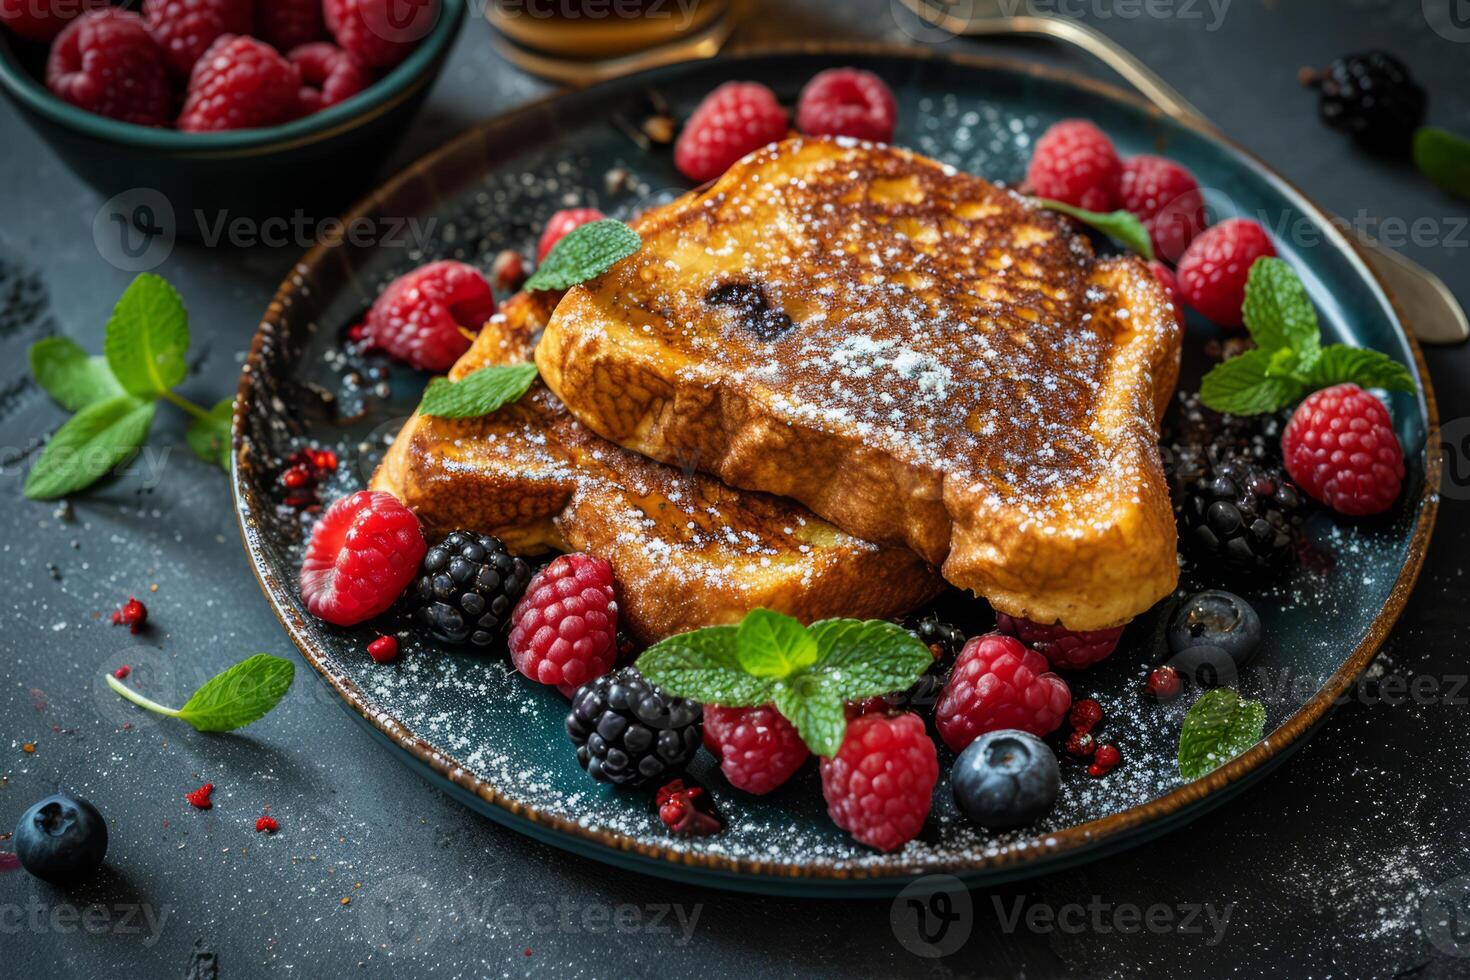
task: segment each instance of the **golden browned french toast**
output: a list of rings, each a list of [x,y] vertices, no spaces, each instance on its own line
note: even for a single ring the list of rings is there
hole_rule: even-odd
[[[792,497],[855,536],[888,545],[905,545],[1007,614],[1081,630],[1114,626],[1145,610],[1174,587],[1177,577],[1175,530],[1157,447],[1158,423],[1177,378],[1181,329],[1151,271],[1136,257],[1102,258],[1064,220],[1026,198],[904,150],[850,141],[792,139],[752,153],[709,187],[647,213],[635,223],[644,247],[600,277],[566,292],[535,351],[542,379],[584,424],[609,440],[664,462],[689,461],[732,485]]]
[[[432,532],[466,528],[500,536],[514,552],[527,554],[553,550],[587,552],[607,559],[615,572],[624,622],[641,640],[650,641],[695,627],[738,622],[749,610],[762,605],[808,621],[835,616],[886,618],[902,615],[937,594],[944,585],[933,567],[905,548],[881,548],[844,533],[790,501],[755,492],[732,489],[697,471],[666,466],[610,444],[577,422],[548,389],[538,383],[517,402],[479,419],[444,419],[414,415],[396,439],[370,483],[401,498]],[[508,301],[450,372],[456,379],[488,364],[525,362],[554,300],[545,294],[521,294]]]

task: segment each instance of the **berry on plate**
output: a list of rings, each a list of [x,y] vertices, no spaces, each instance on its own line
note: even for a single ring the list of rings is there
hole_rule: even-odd
[[[139,15],[115,7],[87,13],[67,24],[52,45],[46,66],[46,83],[50,91],[68,103],[95,114],[145,126],[164,126],[172,119],[174,98],[162,52]]]
[[[313,527],[301,568],[300,589],[307,608],[314,615],[336,626],[351,626],[386,612],[411,582],[427,549],[417,517],[392,495],[382,491],[359,491],[332,504]]]
[[[860,842],[884,852],[898,849],[918,834],[927,819],[939,773],[937,753],[920,717],[907,711],[899,714],[869,713],[848,723],[841,747],[834,757],[820,761],[822,791],[831,819]]]
[[[1318,391],[1305,398],[1292,415],[1282,434],[1282,451],[1287,472],[1308,495],[1345,515],[1362,516],[1380,513],[1388,509],[1399,496],[1405,473],[1403,452],[1383,402],[1354,384],[1344,383]]]
[[[260,0],[257,10],[260,37],[282,52],[289,52],[298,47],[322,39],[325,33],[321,0]]]
[[[1203,566],[1217,565],[1220,570],[1238,575],[1258,575],[1289,566],[1295,553],[1295,530],[1305,511],[1302,495],[1278,468],[1254,460],[1246,451],[1225,450],[1206,463],[1196,476],[1182,480],[1175,497],[1182,545]]]
[[[560,240],[572,230],[582,225],[605,218],[602,212],[594,208],[578,208],[558,210],[547,222],[539,239],[536,256],[537,264],[541,263]]]
[[[95,806],[84,799],[58,793],[34,804],[22,815],[14,832],[15,853],[22,866],[33,875],[52,884],[67,886],[77,884],[92,876],[102,865],[108,846],[108,832],[105,820]]]
[[[1113,209],[1117,202],[1122,165],[1109,138],[1090,121],[1079,119],[1067,119],[1051,125],[1037,141],[1026,175],[1032,193],[1090,211],[1103,212]]]
[[[353,55],[327,42],[314,42],[301,45],[289,51],[288,60],[299,70],[302,84],[298,94],[303,113],[313,113],[338,103],[364,90],[372,81],[371,74]]]
[[[576,748],[578,762],[595,780],[633,787],[662,782],[682,772],[697,752],[701,744],[702,706],[696,701],[668,696],[642,677],[635,666],[630,666],[596,677],[576,690],[566,722],[567,731]]]
[[[1172,306],[1176,319],[1182,327],[1184,323],[1184,309],[1180,296],[1177,278],[1172,270],[1163,263],[1157,260],[1153,260],[1148,263],[1149,268],[1162,286],[1167,297]]]
[[[1123,632],[1122,626],[1092,631],[1070,631],[1059,624],[1045,625],[997,612],[997,628],[1000,632],[1017,638],[1028,647],[1042,654],[1053,668],[1075,670],[1085,669],[1105,659],[1114,652]]]
[[[105,8],[108,0],[27,0],[0,0],[0,25],[27,39],[42,42],[50,41],[58,35],[68,22],[89,10]]]
[[[716,178],[738,160],[756,149],[784,138],[788,130],[787,116],[770,89],[758,83],[731,81],[723,84],[710,93],[698,106],[685,124],[675,144],[674,161],[678,170],[692,181],[703,182]]]
[[[1246,286],[1251,265],[1260,257],[1277,255],[1267,231],[1257,222],[1249,219],[1234,218],[1227,220],[1200,233],[1189,246],[1177,265],[1176,273],[1180,294],[1188,305],[1216,324],[1223,326],[1240,326]]]
[[[1155,254],[1171,262],[1178,261],[1192,241],[1207,225],[1205,203],[1196,180],[1186,168],[1164,157],[1145,154],[1133,157],[1123,163],[1119,183],[1119,205],[1135,215],[1148,231]]]
[[[498,642],[509,627],[515,604],[525,591],[532,574],[525,560],[512,556],[500,538],[457,529],[427,551],[412,590],[415,620],[428,628],[437,640],[486,648]]]
[[[163,49],[170,67],[182,77],[189,77],[195,64],[221,35],[248,35],[253,30],[254,0],[143,0],[142,10],[150,33]]]
[[[1233,684],[1242,668],[1254,657],[1262,638],[1262,626],[1258,615],[1250,604],[1235,594],[1221,590],[1208,590],[1187,598],[1172,615],[1167,626],[1166,637],[1172,656],[1169,666],[1198,687],[1213,687]]]
[[[439,11],[439,0],[323,0],[322,8],[326,27],[340,47],[350,52],[370,67],[386,68],[400,63],[432,29]]]
[[[367,651],[374,662],[381,664],[391,663],[398,658],[400,650],[398,640],[393,635],[381,635],[367,645]]]
[[[368,344],[418,369],[433,372],[447,371],[472,343],[463,331],[475,334],[496,310],[492,290],[483,275],[471,266],[450,259],[428,263],[393,280],[373,304],[364,321],[362,335]]]
[[[180,130],[197,132],[248,129],[277,125],[295,118],[301,113],[299,97],[301,78],[299,70],[272,47],[252,37],[223,34],[209,47],[194,65],[183,107],[176,123]]]
[[[957,757],[951,775],[953,794],[960,809],[973,824],[989,829],[1007,829],[1028,825],[1053,809],[1060,787],[1060,769],[1054,752],[1037,737],[1025,731],[1001,730],[981,735]]]
[[[854,68],[836,68],[820,72],[807,83],[800,95],[796,111],[796,127],[804,134],[812,136],[839,136],[884,143],[892,142],[896,121],[896,100],[890,88],[873,73]]]
[[[512,613],[512,627],[508,643],[512,662],[523,675],[539,683],[558,687],[565,694],[611,670],[618,656],[617,615],[612,568],[604,559],[580,553],[561,555],[533,576],[521,600]]]
[[[1013,727],[1042,737],[1059,727],[1072,705],[1071,691],[1065,681],[1050,671],[1047,659],[1012,636],[989,634],[971,639],[957,658],[936,710],[936,724],[941,737],[952,751],[959,753],[981,734]]]
[[[704,711],[704,745],[719,761],[723,773],[732,786],[756,795],[768,793],[785,783],[801,766],[810,754],[793,725],[771,705],[746,708],[725,708],[710,705]]]

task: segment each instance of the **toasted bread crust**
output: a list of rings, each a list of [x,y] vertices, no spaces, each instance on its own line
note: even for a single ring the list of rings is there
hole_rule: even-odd
[[[760,493],[734,490],[698,472],[668,467],[610,444],[579,424],[539,382],[518,402],[483,418],[458,420],[413,416],[393,444],[370,484],[400,496],[434,533],[463,526],[499,536],[516,552],[582,551],[605,558],[614,568],[624,624],[644,642],[702,626],[737,622],[751,609],[762,605],[808,621],[831,617],[887,618],[904,614],[935,595],[944,585],[933,568],[908,550],[880,548],[845,534],[793,503]],[[509,300],[450,373],[456,379],[488,364],[520,362],[529,358],[533,336],[550,312],[545,295],[523,294]]]
[[[858,538],[914,549],[956,585],[973,590],[1009,614],[1086,630],[1124,623],[1173,589],[1177,580],[1175,530],[1157,448],[1158,422],[1177,378],[1181,329],[1152,273],[1136,258],[1099,259],[1062,219],[1007,191],[904,151],[845,141],[790,140],[750,155],[713,185],[645,215],[637,224],[645,248],[598,279],[567,291],[535,352],[542,377],[582,422],[605,438],[662,461],[692,463],[729,484],[792,497]]]

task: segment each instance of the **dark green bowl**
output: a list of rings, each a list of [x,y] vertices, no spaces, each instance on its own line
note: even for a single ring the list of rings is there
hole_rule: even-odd
[[[320,112],[277,127],[215,133],[189,133],[125,123],[82,110],[54,96],[42,83],[45,48],[0,32],[0,85],[36,130],[77,175],[108,198],[131,191],[152,202],[165,201],[173,213],[179,235],[198,236],[197,212],[211,225],[222,216],[261,218],[310,207],[312,215],[324,215],[362,189],[424,100],[463,24],[463,0],[443,0],[438,20],[411,55],[362,93]]]

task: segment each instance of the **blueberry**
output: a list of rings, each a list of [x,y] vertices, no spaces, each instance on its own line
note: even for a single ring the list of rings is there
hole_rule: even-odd
[[[1173,656],[1169,663],[1188,679],[1204,688],[1232,684],[1240,671],[1254,656],[1263,634],[1260,620],[1254,609],[1241,597],[1222,590],[1210,590],[1193,595],[1178,607],[1170,621],[1166,637]]]
[[[952,770],[952,788],[958,806],[973,823],[989,829],[1005,829],[1029,824],[1052,809],[1059,791],[1060,773],[1056,756],[1048,746],[1035,736],[1018,730],[1001,730],[984,734],[971,743],[959,756]]]
[[[23,814],[14,833],[16,855],[24,868],[37,877],[57,885],[74,885],[90,877],[102,864],[108,845],[107,827],[101,813],[86,800],[59,793],[38,802]]]

